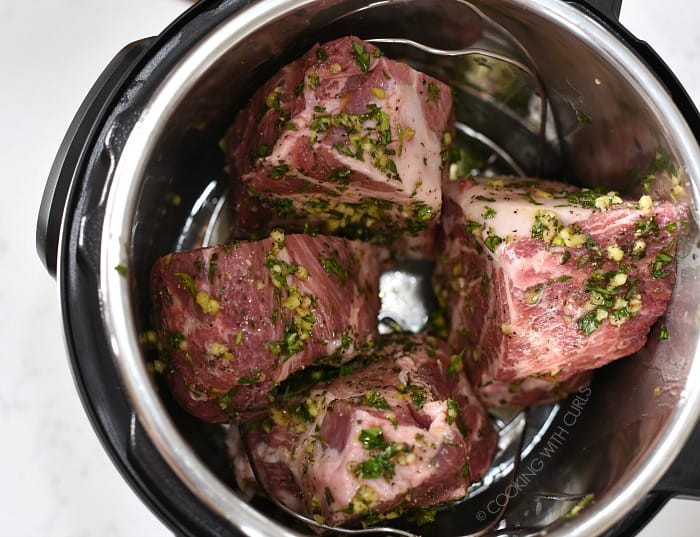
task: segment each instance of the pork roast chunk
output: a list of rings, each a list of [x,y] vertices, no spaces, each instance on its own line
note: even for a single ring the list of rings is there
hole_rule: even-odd
[[[341,363],[349,358],[354,350],[370,341],[374,337],[378,307],[378,275],[387,256],[383,248],[362,242],[333,237],[285,234],[276,230],[267,239],[170,254],[158,260],[152,271],[151,283],[155,313],[154,320],[160,345],[169,365],[167,375],[176,399],[195,416],[210,422],[239,421],[268,406],[271,389],[295,371],[316,363]]]
[[[497,437],[484,410],[469,385],[458,357],[450,355],[447,346],[439,340],[423,336],[399,336],[382,340],[371,353],[359,357],[344,375],[310,388],[302,397],[272,409],[268,418],[255,426],[248,426],[244,433],[256,468],[265,488],[290,507],[332,525],[344,524],[362,518],[366,521],[394,515],[415,508],[435,505],[465,497],[470,483],[481,478],[489,467],[496,449]],[[239,469],[239,480],[250,479],[250,473]]]
[[[390,243],[397,237],[420,235],[423,240],[412,243],[420,254],[429,251],[441,205],[441,182],[447,173],[447,153],[454,131],[453,106],[450,88],[445,84],[406,65],[386,58],[376,47],[355,37],[344,37],[324,44],[315,46],[299,59],[283,68],[256,92],[247,106],[239,114],[223,140],[229,166],[237,182],[237,224],[241,232],[265,231],[271,225],[297,231],[314,228],[324,233]]]
[[[561,383],[582,372],[596,368],[639,350],[645,343],[650,326],[665,312],[674,286],[676,239],[687,210],[668,202],[654,202],[646,195],[637,201],[623,200],[615,193],[581,189],[555,182],[508,178],[478,179],[446,183],[443,219],[444,253],[438,262],[435,278],[438,293],[449,314],[449,343],[463,353],[465,364],[474,385],[480,387],[493,383],[502,392],[502,387],[531,378]]]
[[[485,383],[477,388],[477,394],[484,405],[489,409],[506,407],[516,408],[553,403],[588,387],[593,379],[593,371],[588,370],[564,379],[557,379],[530,377],[521,380],[510,382],[493,381]]]

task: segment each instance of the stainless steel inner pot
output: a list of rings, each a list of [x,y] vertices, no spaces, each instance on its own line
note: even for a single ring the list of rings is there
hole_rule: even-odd
[[[170,70],[135,117],[131,131],[114,130],[106,138],[125,138],[120,159],[107,163],[112,179],[105,190],[106,214],[101,233],[99,283],[102,323],[139,423],[159,452],[195,496],[239,531],[248,535],[298,535],[301,530],[262,502],[249,503],[236,492],[229,476],[207,456],[199,430],[160,392],[150,376],[139,336],[148,326],[148,273],[155,258],[170,251],[226,240],[228,225],[226,180],[217,141],[252,91],[269,75],[316,43],[351,33],[362,38],[404,37],[445,49],[475,45],[535,66],[545,87],[548,111],[543,150],[539,143],[541,100],[532,77],[508,64],[485,58],[442,58],[399,47],[382,46],[386,54],[407,61],[454,86],[463,150],[471,153],[475,168],[538,174],[587,186],[600,185],[638,196],[647,175],[662,168],[656,188],[660,196],[677,196],[690,205],[695,222],[700,198],[700,152],[695,137],[661,81],[638,56],[590,13],[559,0],[482,0],[476,9],[461,0],[319,0],[265,0],[246,6],[205,34]],[[482,487],[458,507],[438,514],[438,523],[416,530],[431,535],[462,535],[479,528],[506,496],[511,500],[505,521],[509,527],[540,528],[549,535],[589,536],[604,533],[636,505],[666,471],[697,423],[700,412],[699,302],[698,264],[695,260],[698,231],[693,222],[681,247],[677,286],[665,323],[672,337],[662,342],[655,330],[643,352],[598,371],[591,388],[562,404],[534,411],[537,428],[532,431],[517,486],[504,489],[507,458],[488,489]],[[575,503],[547,499],[545,493],[594,493],[594,500],[577,517],[565,517]],[[113,269],[119,265],[128,267],[128,278]],[[220,441],[222,431],[206,430]]]

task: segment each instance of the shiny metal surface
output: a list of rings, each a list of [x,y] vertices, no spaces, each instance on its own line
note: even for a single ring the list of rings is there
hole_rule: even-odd
[[[138,416],[155,445],[179,476],[202,501],[247,535],[297,535],[276,516],[261,513],[235,493],[226,479],[210,470],[188,440],[186,424],[173,421],[166,397],[159,394],[149,375],[138,336],[148,325],[147,275],[155,257],[186,245],[180,240],[186,227],[203,240],[217,242],[221,237],[203,221],[191,218],[195,204],[221,212],[222,160],[210,152],[242,102],[263,79],[316,41],[353,33],[361,37],[404,36],[440,48],[477,46],[526,61],[513,39],[522,44],[538,66],[551,106],[546,132],[544,175],[589,185],[602,184],[636,196],[657,153],[674,160],[696,222],[700,182],[700,151],[691,131],[660,82],[631,51],[594,20],[572,6],[556,0],[482,1],[479,7],[508,32],[507,36],[480,20],[463,2],[286,1],[255,3],[226,20],[194,47],[161,83],[139,116],[114,171],[102,236],[100,283],[105,331],[110,334],[113,353]],[[700,411],[700,359],[698,347],[698,268],[694,258],[698,228],[692,227],[680,262],[677,288],[665,322],[673,338],[662,343],[653,335],[643,352],[600,370],[589,393],[564,405],[522,462],[528,481],[511,497],[506,520],[508,526],[549,527],[549,535],[593,536],[604,532],[634,506],[664,472],[697,422]],[[438,59],[402,50],[401,57],[452,84],[458,95],[458,120],[495,143],[526,173],[535,174],[540,116],[532,80],[492,60]],[[454,514],[442,513],[436,526],[425,529],[425,534],[456,535],[468,533],[504,492],[495,485],[459,505]],[[570,502],[550,501],[543,492],[576,495],[594,493],[596,500],[573,519],[562,518],[573,506]],[[661,174],[657,191],[666,196],[673,186],[670,176]],[[126,280],[112,268],[119,264],[130,267]]]

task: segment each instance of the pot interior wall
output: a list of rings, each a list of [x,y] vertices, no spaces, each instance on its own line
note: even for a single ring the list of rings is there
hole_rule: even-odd
[[[225,217],[228,182],[218,140],[253,90],[280,67],[301,54],[315,42],[353,33],[361,38],[406,37],[443,48],[479,46],[529,63],[532,58],[545,87],[549,107],[543,163],[539,168],[539,112],[541,103],[533,77],[507,64],[487,58],[438,58],[403,47],[381,46],[387,55],[403,59],[451,84],[455,88],[459,120],[496,142],[527,173],[589,186],[603,185],[637,197],[649,172],[660,171],[654,190],[658,197],[669,197],[672,171],[687,185],[681,154],[653,103],[610,56],[586,43],[577,30],[516,2],[480,2],[487,19],[462,2],[433,1],[367,2],[352,0],[309,4],[279,16],[262,29],[253,31],[242,43],[232,43],[194,84],[184,99],[172,109],[143,178],[137,210],[133,216],[132,265],[137,276],[134,300],[142,329],[149,328],[148,274],[156,257],[172,251],[225,240]],[[665,321],[672,339],[660,342],[658,326],[653,329],[645,350],[599,371],[587,396],[564,403],[536,449],[523,462],[523,475],[516,494],[511,494],[510,519],[528,526],[557,522],[576,502],[550,501],[537,496],[535,492],[595,493],[597,501],[618,492],[655,445],[679,399],[695,349],[695,297],[700,296],[693,250],[698,235],[692,225],[683,246],[676,294]],[[168,402],[180,430],[218,476],[233,483],[219,440],[223,431],[200,424]],[[505,483],[460,505],[457,516],[442,516],[426,532],[437,535],[460,534],[479,511],[496,500]],[[202,442],[202,434],[215,440]]]

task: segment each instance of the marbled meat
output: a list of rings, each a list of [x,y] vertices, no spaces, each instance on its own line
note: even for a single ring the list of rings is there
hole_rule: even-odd
[[[451,89],[438,80],[417,71],[405,64],[387,58],[373,45],[351,36],[315,46],[299,59],[287,65],[255,92],[250,102],[239,114],[223,141],[230,170],[235,179],[237,226],[240,233],[263,232],[270,226],[278,226],[290,231],[319,230],[323,233],[388,243],[413,237],[421,239],[402,244],[402,256],[431,256],[434,232],[441,207],[441,183],[448,174],[448,151],[455,130]]]
[[[426,336],[394,336],[378,343],[373,351],[348,364],[355,367],[335,379],[313,386],[300,397],[292,397],[288,403],[273,407],[268,417],[260,423],[246,426],[243,432],[259,476],[265,488],[291,508],[331,525],[394,516],[419,507],[433,506],[463,498],[470,484],[483,476],[491,464],[497,446],[497,436],[483,407],[469,385],[458,356],[452,355],[442,341]],[[251,469],[241,462],[246,455],[238,453],[236,465],[239,483],[245,488],[253,481]]]
[[[556,182],[511,178],[479,178],[447,183],[444,187],[442,254],[438,261],[434,278],[438,296],[449,313],[448,342],[462,354],[468,374],[477,390],[496,382],[493,393],[528,379],[536,380],[540,390],[545,380],[554,388],[574,376],[636,352],[644,346],[651,325],[667,310],[675,280],[677,236],[687,216],[684,207],[667,202],[653,202],[648,194],[635,201],[624,200],[614,192],[582,189]]]
[[[339,364],[347,360],[355,350],[370,342],[375,335],[379,305],[377,276],[387,255],[382,247],[335,237],[287,235],[276,229],[269,238],[258,241],[241,241],[225,246],[204,248],[167,255],[157,261],[152,271],[151,285],[154,305],[154,320],[161,352],[167,359],[167,378],[176,398],[182,406],[201,419],[212,422],[242,421],[269,406],[272,389],[292,373],[311,364],[326,363]]]

